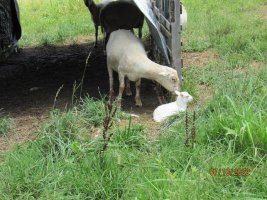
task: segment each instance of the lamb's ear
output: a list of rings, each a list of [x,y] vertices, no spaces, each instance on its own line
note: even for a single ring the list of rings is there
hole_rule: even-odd
[[[180,92],[176,90],[175,93],[178,97],[179,96],[181,92]]]

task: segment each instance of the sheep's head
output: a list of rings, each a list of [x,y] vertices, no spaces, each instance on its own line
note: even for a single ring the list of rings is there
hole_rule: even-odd
[[[159,83],[166,89],[171,92],[179,91],[180,89],[180,82],[178,76],[177,71],[169,67],[167,67],[159,74],[160,76],[158,80]]]
[[[92,4],[93,0],[84,0],[85,5],[88,7]]]
[[[177,100],[175,101],[179,102],[177,101],[181,102],[181,101],[185,103],[188,103],[192,101],[193,99],[193,97],[187,92],[183,92],[175,91],[175,93],[177,96]]]

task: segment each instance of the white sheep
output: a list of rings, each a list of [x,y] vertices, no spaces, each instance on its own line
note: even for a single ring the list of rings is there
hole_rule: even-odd
[[[162,122],[163,121],[169,117],[174,115],[180,112],[185,111],[186,111],[187,107],[187,104],[193,100],[193,97],[187,92],[181,92],[175,91],[177,97],[176,101],[166,104],[161,105],[156,108],[153,113],[153,117],[154,121],[158,122]]]
[[[180,89],[179,79],[176,70],[166,66],[160,65],[152,61],[147,57],[145,49],[140,39],[136,37],[133,33],[127,30],[118,30],[111,33],[110,38],[107,44],[106,50],[107,54],[107,66],[109,75],[110,87],[110,95],[113,96],[113,70],[118,72],[119,78],[119,87],[118,104],[120,107],[121,103],[122,94],[125,87],[125,77],[128,77],[129,80],[136,82],[136,97],[135,95],[136,106],[143,106],[140,97],[140,92],[141,78],[144,78],[156,81],[165,88],[170,91],[173,92]]]
[[[186,28],[187,24],[187,12],[185,8],[181,2],[180,6],[182,7],[182,14],[180,14],[180,23],[183,29]]]

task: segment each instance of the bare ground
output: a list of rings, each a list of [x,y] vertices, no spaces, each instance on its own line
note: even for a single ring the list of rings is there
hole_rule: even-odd
[[[183,56],[183,63],[185,67],[189,67],[191,66],[196,67],[202,67],[206,65],[212,61],[214,61],[218,60],[219,56],[216,54],[210,51],[204,51],[202,52],[198,52],[184,53]]]
[[[9,115],[13,120],[12,129],[8,135],[0,137],[0,153],[10,149],[16,144],[19,144],[34,138],[34,133],[40,126],[44,122],[49,118],[49,113],[53,107],[61,109],[71,106],[73,94],[73,86],[81,82],[85,65],[85,61],[92,44],[89,45],[88,42],[72,45],[23,48],[20,53],[11,57],[4,63],[0,63],[0,108],[3,108],[1,115]],[[106,68],[106,60],[101,46],[96,49],[93,49],[85,75],[82,96],[87,95],[98,98],[102,95],[108,93],[108,76]],[[143,108],[134,107],[134,97],[125,97],[123,104],[123,109],[141,116],[134,121],[143,123],[154,134],[158,133],[159,126],[152,121],[151,115],[154,109],[158,104],[155,92],[152,88],[151,82],[145,80],[142,86],[142,94]],[[205,65],[211,59],[217,58],[208,52],[202,53],[184,53],[184,65],[188,66],[192,65],[201,66]],[[56,94],[60,87],[64,87],[60,90],[55,106],[54,102]],[[201,86],[200,89],[207,92],[206,88]],[[77,91],[75,96],[79,96],[79,91]]]
[[[262,5],[262,7],[258,10],[257,15],[259,16],[265,20],[267,20],[267,3],[266,1],[264,5]]]

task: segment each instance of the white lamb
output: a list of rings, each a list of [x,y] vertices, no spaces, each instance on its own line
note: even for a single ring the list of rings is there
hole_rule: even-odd
[[[127,30],[118,30],[111,33],[110,38],[107,44],[106,50],[107,54],[107,66],[109,75],[110,87],[110,95],[113,95],[113,70],[118,72],[119,78],[119,87],[118,104],[120,107],[123,92],[125,87],[125,76],[131,81],[136,82],[136,93],[135,100],[137,106],[143,106],[140,98],[140,94],[141,78],[144,78],[156,81],[169,91],[173,92],[180,89],[179,84],[179,79],[177,73],[177,71],[169,67],[160,65],[152,61],[147,57],[145,49],[140,39],[136,37],[133,33]]]
[[[153,117],[154,121],[158,122],[162,122],[163,121],[169,117],[174,115],[180,112],[185,111],[186,111],[187,107],[187,104],[193,100],[193,97],[187,92],[181,92],[175,91],[177,97],[176,101],[166,104],[161,105],[156,108],[153,113]]]

